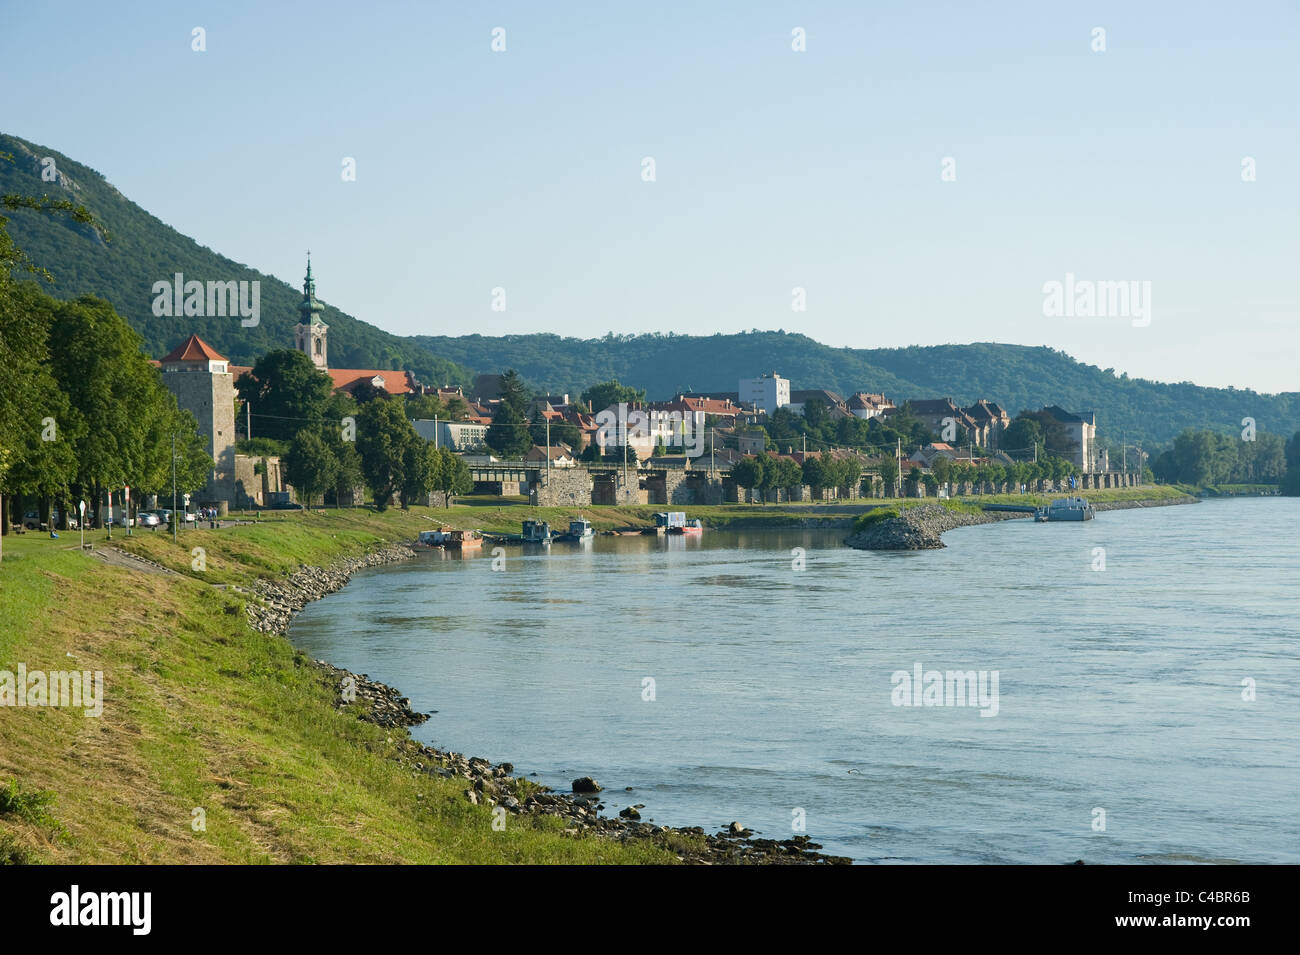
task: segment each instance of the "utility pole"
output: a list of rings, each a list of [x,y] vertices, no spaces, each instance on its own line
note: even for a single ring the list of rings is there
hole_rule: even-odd
[[[252,437],[251,429],[251,401],[246,403],[246,436],[250,441]]]
[[[112,541],[112,526],[113,522],[112,503],[112,494],[111,488],[107,490],[107,540]]]
[[[715,470],[714,454],[715,434],[715,428],[710,428],[710,470],[711,472]]]
[[[438,417],[435,413],[433,420],[435,425],[434,433],[435,451],[439,450],[439,440]]]
[[[549,488],[549,484],[551,460],[551,442],[549,430],[550,426],[550,421],[548,416],[545,420],[546,430],[546,479],[547,499],[550,500]]]
[[[171,455],[173,486],[173,506],[171,514],[174,544],[178,539],[178,517],[176,509],[177,502],[176,473],[175,432],[172,432],[172,450]]]

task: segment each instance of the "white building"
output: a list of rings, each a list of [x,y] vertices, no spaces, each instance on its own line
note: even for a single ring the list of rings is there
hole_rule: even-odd
[[[790,405],[790,381],[779,376],[775,371],[768,375],[764,375],[758,378],[739,380],[738,398],[739,404],[749,404],[771,416],[778,408]]]
[[[485,446],[488,426],[480,423],[426,419],[419,419],[412,422],[415,431],[426,440],[435,442],[438,447],[445,447],[454,452],[479,449]]]

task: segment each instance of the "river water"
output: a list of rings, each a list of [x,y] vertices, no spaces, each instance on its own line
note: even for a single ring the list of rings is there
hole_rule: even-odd
[[[344,590],[304,609],[289,633],[312,656],[397,686],[421,711],[439,711],[413,735],[432,745],[515,764],[515,772],[563,790],[576,775],[594,775],[604,786],[608,813],[638,802],[655,823],[719,828],[735,820],[773,839],[805,831],[827,850],[865,863],[1300,862],[1300,499],[1252,499],[1108,512],[1085,524],[1009,522],[950,531],[943,551],[880,554],[845,548],[842,531],[706,531],[702,538],[602,537],[588,544],[505,550],[504,567],[494,570],[490,549],[466,559],[439,553],[357,574]],[[957,697],[946,671],[973,671],[986,696]],[[938,670],[940,685],[906,705],[903,678],[919,668],[924,686]]]

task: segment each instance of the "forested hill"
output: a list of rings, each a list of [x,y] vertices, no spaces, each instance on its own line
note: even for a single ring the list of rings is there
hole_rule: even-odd
[[[778,332],[754,332],[703,337],[667,335],[617,336],[585,340],[548,335],[421,337],[414,339],[455,363],[480,372],[516,368],[533,387],[575,394],[593,382],[612,378],[645,390],[651,398],[665,398],[681,390],[736,392],[738,379],[776,370],[797,389],[824,387],[847,396],[856,390],[884,392],[893,400],[949,396],[963,404],[983,396],[1001,403],[1011,414],[1055,403],[1071,411],[1097,411],[1099,428],[1111,439],[1167,441],[1187,427],[1239,433],[1243,417],[1254,417],[1259,429],[1289,436],[1300,428],[1300,393],[1265,396],[1254,392],[1132,379],[1083,363],[1050,348],[986,343],[867,350],[829,347],[801,335]]]
[[[616,378],[662,399],[684,390],[734,392],[739,379],[776,370],[799,388],[826,387],[846,396],[857,390],[884,392],[894,400],[949,396],[963,403],[982,397],[994,399],[1012,413],[1053,403],[1073,411],[1096,410],[1103,433],[1111,439],[1167,441],[1187,427],[1237,432],[1243,417],[1254,417],[1259,429],[1289,436],[1300,428],[1300,393],[1263,396],[1252,392],[1123,378],[1047,348],[985,343],[867,350],[828,347],[802,335],[762,332],[702,337],[666,335],[616,336],[585,340],[542,334],[489,338],[481,336],[400,338],[326,305],[324,319],[330,326],[330,364],[335,367],[409,369],[426,384],[468,383],[472,374],[516,368],[533,388],[577,394],[593,383]],[[194,331],[237,364],[251,365],[264,351],[292,346],[301,290],[200,246],[127,199],[97,172],[56,151],[0,133],[0,193],[67,198],[87,207],[109,234],[107,243],[92,229],[59,217],[19,210],[8,214],[8,230],[19,247],[56,277],[50,293],[65,299],[88,293],[107,299],[144,338],[151,356],[162,356]],[[261,281],[260,325],[247,329],[232,317],[155,317],[152,286],[178,272],[192,280]],[[54,158],[58,181],[42,182],[42,158]]]
[[[203,247],[131,202],[94,170],[54,150],[0,132],[0,154],[12,155],[12,162],[0,155],[0,193],[65,198],[86,206],[110,235],[107,244],[89,227],[72,223],[67,217],[43,215],[23,210],[8,213],[10,235],[33,262],[51,271],[57,284],[42,283],[48,292],[65,300],[89,293],[104,298],[141,334],[152,357],[161,357],[194,331],[235,363],[249,365],[267,349],[292,347],[301,290]],[[323,317],[329,325],[330,364],[340,367],[412,370],[425,383],[468,382],[468,374],[408,340],[373,327],[327,305]],[[189,280],[260,281],[260,325],[248,328],[228,317],[157,317],[152,312],[153,282],[170,279],[179,271]],[[58,181],[42,181],[42,158],[53,157]]]

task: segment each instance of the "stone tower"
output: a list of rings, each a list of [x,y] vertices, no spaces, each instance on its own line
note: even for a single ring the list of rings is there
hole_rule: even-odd
[[[213,457],[215,465],[197,499],[200,504],[231,504],[234,498],[235,448],[235,391],[228,361],[196,335],[191,335],[186,342],[160,360],[163,382],[176,398],[178,406],[193,413],[198,422],[200,434],[205,438],[207,452]]]
[[[328,327],[320,317],[325,307],[315,298],[315,289],[309,256],[303,290],[303,299],[298,307],[301,318],[299,324],[295,326],[295,348],[310,357],[315,367],[325,371],[328,367],[327,354],[327,341]]]

